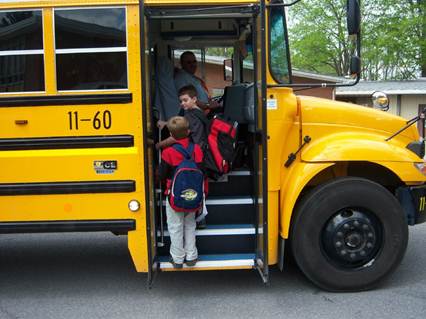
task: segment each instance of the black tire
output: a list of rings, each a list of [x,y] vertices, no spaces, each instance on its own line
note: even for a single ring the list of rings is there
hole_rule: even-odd
[[[394,196],[386,189],[380,185],[366,179],[351,177],[340,178],[319,186],[306,195],[298,207],[292,223],[291,234],[292,249],[296,262],[304,274],[314,283],[325,290],[334,291],[359,291],[372,289],[398,266],[404,255],[408,240],[408,228],[402,208]]]

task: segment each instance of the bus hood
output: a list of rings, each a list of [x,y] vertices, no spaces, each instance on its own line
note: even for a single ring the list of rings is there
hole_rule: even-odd
[[[378,110],[372,108],[349,103],[313,97],[307,96],[298,96],[300,103],[303,124],[332,124],[342,126],[354,127],[377,131],[382,131],[384,135],[391,136],[406,125],[406,119]],[[399,134],[399,136],[403,136],[411,140],[419,140],[419,135],[415,124],[414,124]]]

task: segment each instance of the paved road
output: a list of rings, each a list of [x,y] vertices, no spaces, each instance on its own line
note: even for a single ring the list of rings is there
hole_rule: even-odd
[[[426,224],[410,228],[410,240],[408,250],[402,264],[389,280],[378,289],[369,292],[337,294],[321,291],[307,281],[295,266],[289,266],[283,274],[276,269],[272,270],[270,287],[264,287],[256,271],[199,272],[189,273],[163,273],[157,278],[155,287],[151,290],[146,289],[146,275],[135,273],[128,254],[125,238],[102,233],[90,234],[0,235],[0,319],[29,318],[33,319],[64,318],[210,318],[358,318],[426,318]]]

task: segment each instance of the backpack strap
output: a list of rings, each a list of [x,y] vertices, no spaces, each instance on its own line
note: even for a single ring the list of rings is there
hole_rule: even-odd
[[[187,148],[184,148],[181,144],[177,143],[173,144],[172,147],[177,151],[183,155],[185,159],[191,159],[193,155],[194,149],[195,148],[193,143],[189,142],[189,144]]]
[[[206,136],[207,138],[209,134],[209,128],[210,122],[203,113],[195,112],[192,113],[200,120],[200,121],[203,125]]]

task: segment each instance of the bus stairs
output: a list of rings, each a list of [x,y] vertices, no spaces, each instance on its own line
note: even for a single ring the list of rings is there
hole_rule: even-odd
[[[209,182],[209,194],[206,202],[208,213],[206,218],[207,224],[206,229],[196,229],[196,243],[199,255],[197,264],[191,268],[184,264],[183,269],[175,269],[169,261],[170,238],[167,231],[164,202],[163,203],[163,223],[165,230],[161,242],[161,231],[157,230],[157,243],[163,242],[164,246],[158,245],[157,253],[160,269],[164,271],[183,271],[233,269],[250,269],[254,267],[256,238],[255,229],[255,211],[253,199],[253,177],[249,170],[238,170],[230,173],[221,180]]]

